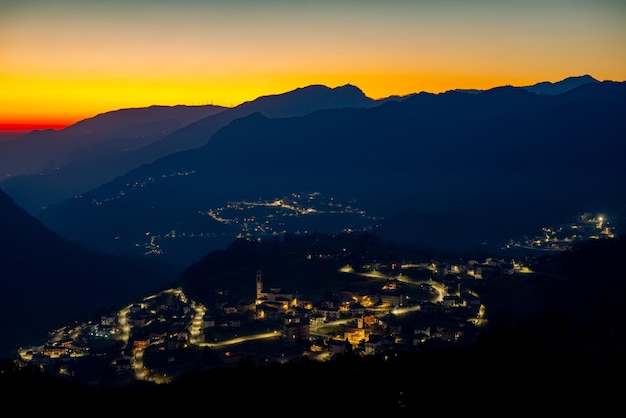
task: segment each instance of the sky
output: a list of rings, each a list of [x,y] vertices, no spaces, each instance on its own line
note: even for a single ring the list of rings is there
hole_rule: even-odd
[[[332,87],[353,84],[373,99],[422,92],[438,93],[457,88],[485,89],[505,85],[522,86],[587,74],[599,80],[626,81],[626,0],[413,0],[319,0],[312,2],[277,0],[0,0],[0,131],[60,128],[107,111],[155,105],[216,105],[232,107],[265,95],[278,94],[317,83]]]

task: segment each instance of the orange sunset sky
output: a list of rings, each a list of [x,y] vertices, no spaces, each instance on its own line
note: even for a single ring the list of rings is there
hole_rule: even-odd
[[[264,95],[281,93],[314,83],[333,87],[353,83],[371,98],[379,98],[425,91],[436,93],[456,88],[488,88],[504,85],[524,86],[543,81],[558,81],[566,77],[588,74],[599,80],[626,81],[626,0],[520,0],[357,1],[345,0],[305,2],[274,0],[260,1],[142,0],[0,0],[0,130],[57,129],[110,110],[155,105],[194,105],[213,104],[231,107]]]

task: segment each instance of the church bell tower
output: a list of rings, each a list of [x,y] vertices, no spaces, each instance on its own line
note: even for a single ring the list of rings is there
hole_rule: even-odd
[[[257,300],[261,298],[262,290],[263,292],[262,274],[261,270],[258,270],[256,274],[256,298]]]

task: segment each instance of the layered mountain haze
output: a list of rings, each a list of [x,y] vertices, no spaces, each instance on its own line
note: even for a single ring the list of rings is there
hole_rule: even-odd
[[[137,167],[173,153],[202,146],[221,128],[238,118],[257,112],[271,118],[301,116],[316,110],[340,108],[368,108],[390,101],[399,101],[415,95],[396,96],[375,100],[368,97],[357,87],[348,85],[332,88],[321,85],[312,85],[283,93],[260,97],[232,108],[208,105],[202,106],[151,106],[147,108],[125,109],[104,113],[82,121],[62,130],[34,131],[23,137],[0,143],[1,186],[23,207],[34,214],[46,207],[89,191]],[[558,94],[587,83],[599,82],[588,75],[568,78],[557,83],[543,82],[523,89],[541,94]],[[457,91],[477,93],[477,90]]]
[[[134,168],[170,154],[204,145],[215,132],[232,121],[255,112],[259,112],[269,117],[301,116],[318,109],[352,107],[369,107],[386,101],[369,99],[359,88],[349,85],[334,88],[318,85],[313,85],[284,93],[261,97],[232,108],[213,106],[177,106],[173,107],[153,106],[148,108],[123,110],[103,114],[76,124],[61,131],[37,131],[24,138],[6,145],[0,144],[0,154],[5,156],[4,180],[1,186],[23,207],[33,214],[48,205],[57,203],[95,188]]]
[[[113,153],[138,149],[201,118],[220,112],[224,108],[217,106],[154,106],[143,108],[122,109],[104,113],[81,121],[62,130],[35,130],[24,136],[9,143],[1,143],[0,162],[2,178],[28,174],[38,174],[45,169],[57,169],[67,164],[80,159],[106,156]]]
[[[303,116],[316,110],[350,108],[364,108],[371,107],[392,99],[385,99],[375,100],[368,97],[356,86],[348,85],[332,88],[321,85],[313,85],[274,95],[262,96],[252,101],[246,102],[218,114],[195,122],[153,144],[144,148],[141,152],[148,154],[153,158],[165,156],[180,151],[200,147],[206,144],[213,134],[233,121],[254,113],[259,113],[270,118],[277,118],[297,116]],[[404,97],[398,97],[393,100],[400,100]]]
[[[18,204],[32,213],[39,211],[42,206],[61,201],[83,191],[87,191],[143,163],[152,161],[137,154],[138,150],[203,117],[221,112],[224,108],[217,106],[155,106],[144,108],[122,109],[105,113],[86,119],[59,131],[52,130],[34,131],[22,137],[10,141],[0,142],[1,187],[15,199]]]
[[[220,129],[211,120],[225,117],[232,109],[196,122],[176,133],[206,145],[169,155],[131,171],[90,192],[47,209],[38,215],[49,227],[70,238],[91,243],[112,252],[150,254],[183,268],[209,251],[220,248],[238,236],[260,237],[288,232],[305,233],[314,231],[370,229],[393,241],[457,251],[496,249],[506,240],[549,223],[555,223],[584,212],[604,212],[619,220],[626,212],[626,170],[621,161],[626,152],[622,125],[626,117],[626,83],[580,79],[580,84],[562,94],[534,94],[526,88],[505,86],[481,92],[420,93],[397,100],[374,102],[364,99],[362,104],[313,111],[302,116],[280,117],[256,112],[233,120]],[[343,217],[341,222],[333,222],[333,213]],[[259,207],[272,213],[259,214]],[[324,200],[324,210],[315,204]]]

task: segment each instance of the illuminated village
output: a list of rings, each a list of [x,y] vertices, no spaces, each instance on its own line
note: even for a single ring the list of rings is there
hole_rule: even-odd
[[[368,279],[368,288],[353,291],[346,289],[318,300],[271,285],[271,277],[265,277],[260,269],[249,281],[255,288],[255,299],[244,303],[228,301],[208,307],[188,299],[181,288],[165,290],[124,307],[118,312],[102,316],[99,321],[64,327],[53,332],[44,343],[24,348],[18,354],[22,361],[59,375],[83,379],[94,384],[102,383],[103,375],[110,381],[146,380],[162,384],[198,365],[189,359],[211,350],[211,361],[199,367],[232,367],[247,359],[258,363],[281,362],[304,356],[321,361],[329,360],[336,354],[350,352],[365,356],[417,349],[422,345],[470,344],[488,317],[479,294],[485,283],[532,273],[532,257],[522,261],[488,258],[460,263],[450,263],[433,260],[427,263],[393,262],[385,264],[373,260],[357,269],[347,264],[340,268],[343,275],[358,274]],[[575,236],[558,238],[561,246],[586,236],[590,239],[611,237],[615,232],[604,218],[582,215],[580,225],[570,225],[567,230],[576,232]],[[537,247],[541,241],[551,246],[558,240],[549,233],[564,232],[565,228],[554,230],[545,228],[546,240],[528,241]],[[84,370],[87,357],[107,371],[96,375]],[[309,254],[310,259],[336,257],[341,255]],[[230,289],[214,289],[227,295]]]

